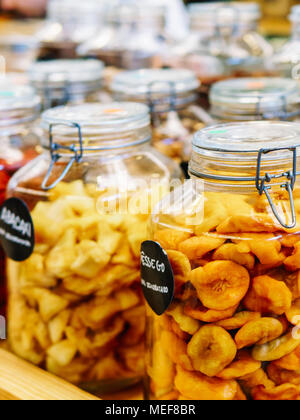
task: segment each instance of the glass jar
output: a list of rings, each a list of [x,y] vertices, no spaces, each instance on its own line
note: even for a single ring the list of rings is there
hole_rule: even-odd
[[[277,51],[271,61],[271,66],[274,71],[279,73],[282,77],[292,77],[300,80],[300,67],[299,69],[300,62],[300,6],[293,6],[290,16],[290,20],[292,24],[292,34],[290,39],[284,45],[279,51]]]
[[[39,58],[48,60],[57,59],[73,59],[78,57],[76,49],[81,43],[86,41],[94,36],[102,25],[103,3],[97,0],[87,0],[83,1],[77,0],[49,0],[47,3],[47,18],[45,26],[39,31],[37,36],[41,43],[40,47]]]
[[[162,56],[166,47],[164,40],[165,20],[165,8],[147,3],[140,4],[140,2],[129,2],[125,3],[119,0],[116,0],[106,7],[105,16],[105,24],[98,34],[81,45],[78,49],[80,56],[97,58],[101,60],[108,66],[120,69],[127,69],[131,70],[145,68],[160,67],[162,62]]]
[[[95,60],[88,60],[79,59],[75,60],[56,60],[34,63],[29,72],[29,76],[30,82],[41,97],[43,102],[43,108],[47,109],[69,103],[76,104],[80,104],[86,102],[96,102],[98,98],[102,83],[102,78],[104,65],[101,61]]]
[[[45,112],[42,117],[42,126],[44,130],[43,145],[51,151],[43,154],[13,177],[8,188],[8,196],[22,199],[30,209],[35,231],[35,248],[30,258],[20,263],[8,260],[9,307],[9,341],[12,349],[19,356],[73,383],[82,385],[90,391],[111,392],[139,382],[143,374],[145,316],[139,277],[140,244],[146,237],[148,215],[153,199],[154,205],[168,189],[172,178],[181,177],[180,168],[174,163],[150,147],[151,133],[149,111],[145,105],[130,103],[112,103],[108,105],[90,104],[54,108]]]
[[[218,125],[204,129],[195,135],[190,171],[192,179],[161,202],[152,216],[151,237],[157,250],[158,242],[166,252],[173,271],[172,278],[160,278],[160,290],[172,291],[174,278],[174,296],[170,294],[162,311],[148,309],[148,349],[147,362],[149,398],[167,400],[293,400],[299,399],[299,317],[300,313],[299,260],[300,219],[299,156],[300,126],[294,123],[261,121]],[[156,301],[147,300],[153,309]],[[158,251],[156,255],[163,258],[164,252]]]
[[[185,42],[186,48],[185,55],[194,54],[207,54],[219,58],[223,63],[228,74],[235,77],[244,76],[262,76],[268,73],[265,67],[265,59],[272,56],[274,50],[271,46],[258,32],[258,22],[261,16],[260,8],[258,4],[254,3],[238,2],[231,2],[225,3],[213,2],[211,3],[199,3],[193,4],[189,7],[191,35]]]
[[[217,83],[213,86],[210,94],[211,112],[212,117],[221,122],[239,121],[274,120],[299,121],[300,115],[300,88],[298,83],[292,79],[278,78],[243,78],[239,79],[234,79]]]
[[[0,145],[0,207],[5,199],[6,188],[10,178],[15,172],[37,156],[39,150],[38,146],[39,142],[39,132],[35,126],[35,122],[39,115],[40,107],[40,100],[33,89],[29,87],[21,86],[11,85],[9,80],[1,79],[0,88],[0,136],[1,140]],[[5,261],[4,253],[0,244],[0,315],[5,315],[6,307]]]
[[[39,42],[35,36],[33,36],[14,32],[16,33],[10,34],[0,35],[0,52],[1,60],[4,59],[4,63],[0,62],[0,66],[4,68],[5,71],[12,72],[26,72],[32,63],[37,58],[39,49]]]
[[[200,122],[203,112],[197,105],[197,92],[199,87],[199,83],[195,74],[188,70],[176,69],[145,69],[145,70],[122,72],[116,76],[111,86],[111,90],[116,99],[142,102],[148,104],[152,113],[153,135],[153,144],[159,151],[177,161],[178,162],[185,162],[190,159],[193,133],[198,129],[203,128],[204,124]]]

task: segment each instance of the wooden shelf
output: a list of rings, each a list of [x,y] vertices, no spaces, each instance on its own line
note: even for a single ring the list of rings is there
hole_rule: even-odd
[[[76,387],[38,368],[27,363],[8,352],[0,349],[0,400],[87,400],[94,401],[99,400],[95,397],[82,391]]]

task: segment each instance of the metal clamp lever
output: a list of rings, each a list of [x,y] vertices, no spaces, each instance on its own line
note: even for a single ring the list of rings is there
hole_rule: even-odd
[[[45,190],[50,190],[54,188],[58,183],[62,181],[69,172],[74,163],[79,163],[83,156],[83,148],[82,133],[81,126],[77,123],[57,123],[49,125],[49,148],[51,156],[51,163],[48,171],[42,183],[42,188]],[[78,130],[78,134],[79,148],[74,143],[70,146],[66,146],[54,143],[53,138],[53,128],[57,126],[64,126],[76,128]],[[53,171],[54,166],[59,160],[62,156],[58,153],[59,149],[69,151],[74,153],[74,155],[69,162],[61,174],[51,185],[47,185]]]
[[[272,149],[262,149],[259,151],[257,163],[256,183],[256,187],[260,195],[265,193],[273,213],[278,221],[283,227],[287,229],[293,229],[296,225],[296,214],[294,200],[293,195],[293,191],[298,173],[296,172],[297,168],[297,149],[298,145],[294,147],[288,148],[285,147]],[[280,151],[283,150],[290,150],[293,154],[293,170],[288,171],[281,174],[273,175],[266,173],[264,177],[260,177],[262,159],[263,155],[267,154],[274,151]],[[285,188],[289,195],[291,214],[292,221],[290,225],[286,224],[282,219],[278,212],[270,194],[271,186],[266,184],[271,182],[272,179],[279,179],[284,177],[287,178],[287,182],[281,185],[281,188]]]

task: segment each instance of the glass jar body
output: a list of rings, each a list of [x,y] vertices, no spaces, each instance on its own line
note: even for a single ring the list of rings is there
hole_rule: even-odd
[[[283,229],[273,215],[265,195],[260,196],[255,187],[238,185],[230,187],[226,184],[192,179],[189,186],[173,193],[169,199],[162,202],[158,213],[152,216],[151,239],[159,243],[167,253],[174,273],[175,285],[174,298],[170,306],[162,316],[158,316],[148,307],[147,372],[148,376],[147,389],[149,399],[192,400],[282,400],[299,398],[299,388],[295,385],[299,382],[298,357],[300,342],[298,332],[300,289],[298,284],[299,266],[296,255],[299,245],[299,225],[300,209],[296,203],[297,228],[290,230]],[[281,214],[286,214],[289,203],[288,193],[274,189],[272,197]],[[294,190],[294,198],[297,203],[300,185],[298,181]]]
[[[7,127],[1,127],[0,132],[1,143],[0,150],[0,205],[2,205],[5,199],[7,185],[13,174],[37,156],[40,150],[38,145],[40,137],[38,130],[36,127],[35,123],[30,123],[26,124],[20,124],[19,126]],[[6,306],[6,294],[5,271],[5,258],[1,245],[0,247],[0,314],[5,316]]]
[[[52,159],[45,153],[14,177],[9,186],[8,195],[20,198],[26,202],[31,212],[35,229],[36,243],[33,255],[22,264],[8,260],[9,306],[9,342],[16,354],[75,384],[89,383],[94,391],[112,392],[138,382],[143,374],[144,340],[145,317],[139,281],[139,249],[141,241],[146,237],[146,227],[149,208],[138,209],[139,195],[151,196],[151,179],[169,181],[174,176],[179,176],[179,168],[146,145],[115,151],[111,151],[84,156],[82,163],[74,164],[66,177],[53,189],[47,192],[40,187]],[[70,159],[63,158],[55,165],[52,176],[55,180]],[[161,187],[156,187],[156,193],[161,193]]]

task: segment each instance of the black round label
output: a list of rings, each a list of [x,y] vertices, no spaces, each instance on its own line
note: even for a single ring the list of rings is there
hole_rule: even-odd
[[[150,241],[146,241],[142,244],[141,251],[141,280],[143,292],[146,300],[150,306],[157,315],[161,315],[169,308],[174,296],[174,274],[166,252],[163,249],[157,242]]]
[[[15,198],[10,198],[0,207],[0,240],[3,248],[9,259],[20,262],[29,258],[33,252],[35,240],[34,239],[34,228],[31,216],[27,206],[22,200]]]

